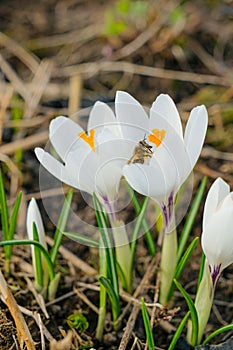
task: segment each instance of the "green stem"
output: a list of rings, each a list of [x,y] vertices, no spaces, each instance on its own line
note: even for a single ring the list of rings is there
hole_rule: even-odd
[[[161,273],[160,296],[160,303],[164,305],[168,302],[169,292],[172,285],[174,276],[175,274],[177,262],[177,233],[175,227],[172,232],[166,233],[164,234],[163,245],[162,243],[161,264]]]
[[[99,201],[97,197],[94,192],[93,197],[93,201],[95,209],[97,222],[100,232],[101,239],[100,243],[102,243],[102,247],[100,244],[100,249],[105,249],[106,253],[106,264],[108,268],[109,272],[109,276],[105,276],[110,278],[115,292],[119,299],[119,290],[118,277],[116,267],[116,260],[113,247],[113,244],[110,233],[109,234],[108,224],[105,212],[103,210]]]
[[[145,214],[147,207],[149,199],[149,197],[146,197],[144,200],[142,205],[138,213],[136,214],[138,215],[137,218],[133,231],[130,248],[131,252],[130,261],[130,272],[131,276],[132,276],[134,268],[135,258],[136,249],[138,238],[139,232],[141,227],[144,220]]]
[[[53,263],[54,265],[58,254],[59,249],[62,243],[63,237],[63,232],[65,229],[69,213],[73,194],[73,190],[69,190],[69,191],[66,197],[58,222],[54,237],[54,244],[50,252],[50,256]]]
[[[106,297],[107,295],[105,287],[101,284],[100,283],[99,302],[99,310],[98,321],[96,331],[96,338],[100,341],[102,340],[104,328],[106,312]],[[106,252],[105,248],[99,248],[99,265],[100,263],[99,273],[100,275],[107,276],[107,265]],[[103,247],[103,243],[100,235],[100,247]]]
[[[199,345],[201,342],[205,328],[207,324],[211,310],[213,302],[214,293],[214,289],[211,277],[209,270],[208,264],[206,261],[205,264],[202,279],[199,286],[196,296],[195,302],[195,306],[197,311],[198,319],[198,340],[197,344],[191,344],[193,345]],[[188,325],[187,340],[191,343],[192,325],[191,321],[189,321]]]
[[[125,227],[125,225],[123,221],[114,220],[111,220],[111,225],[114,239],[116,256],[118,264],[119,264],[121,271],[123,275],[123,278],[121,278],[121,282],[122,286],[126,291],[131,292],[132,290],[132,276],[130,262],[131,251],[127,234]]]
[[[149,251],[153,258],[156,254],[156,252],[155,243],[152,234],[149,229],[148,225],[145,219],[143,219],[142,222],[142,226],[145,233],[145,238]],[[128,191],[131,196],[132,200],[135,210],[136,214],[139,215],[141,208],[141,207],[134,193],[134,191],[126,182],[126,186]]]

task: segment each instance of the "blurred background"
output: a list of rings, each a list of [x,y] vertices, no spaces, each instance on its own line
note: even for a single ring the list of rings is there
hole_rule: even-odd
[[[59,114],[65,114],[82,123],[82,113],[76,114],[79,109],[90,107],[97,100],[113,103],[116,90],[120,89],[128,91],[144,105],[149,107],[159,93],[169,93],[177,104],[183,120],[186,121],[190,110],[193,106],[203,103],[207,106],[210,118],[206,147],[203,152],[204,162],[200,162],[197,170],[214,178],[220,174],[225,174],[225,179],[231,182],[233,173],[232,162],[223,162],[225,158],[232,160],[232,154],[225,155],[217,152],[232,151],[233,109],[232,105],[233,91],[232,85],[233,81],[232,61],[233,53],[233,13],[232,0],[217,1],[200,0],[196,2],[176,0],[165,1],[153,0],[83,1],[79,0],[49,1],[19,1],[0,1],[0,138],[1,142],[0,151],[2,161],[8,170],[10,192],[14,196],[20,185],[32,187],[30,172],[35,173],[37,166],[31,151],[36,145],[44,145],[48,138],[48,127],[50,119]],[[89,115],[87,109],[83,115]]]

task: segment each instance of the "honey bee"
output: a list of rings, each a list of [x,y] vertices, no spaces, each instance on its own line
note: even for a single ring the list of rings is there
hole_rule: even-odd
[[[150,146],[145,140],[141,140],[136,146],[133,153],[132,157],[128,160],[127,164],[133,164],[135,163],[144,164],[145,160],[152,157],[153,153],[153,146]]]

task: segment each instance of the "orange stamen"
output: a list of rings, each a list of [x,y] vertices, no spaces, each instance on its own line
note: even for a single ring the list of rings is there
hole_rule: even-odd
[[[96,130],[92,129],[89,131],[89,135],[87,135],[85,131],[79,133],[78,136],[86,142],[91,148],[95,153],[94,137],[95,135],[95,131]]]
[[[155,144],[157,148],[158,147],[159,147],[163,140],[166,134],[166,131],[162,129],[163,130],[158,129],[154,128],[156,129],[152,129],[152,133],[148,135],[148,139],[150,142]]]

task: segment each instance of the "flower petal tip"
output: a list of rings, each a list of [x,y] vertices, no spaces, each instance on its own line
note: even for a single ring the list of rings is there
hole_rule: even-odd
[[[67,119],[67,117],[63,116],[57,116],[56,118],[52,119],[49,126],[49,130],[50,134],[55,133],[53,132],[64,123]]]
[[[41,148],[40,147],[36,147],[34,150],[36,156],[39,161],[41,161],[41,160],[46,152]]]
[[[126,104],[135,104],[140,105],[138,101],[128,93],[124,91],[119,91],[119,89],[116,93],[115,104],[123,103]]]

